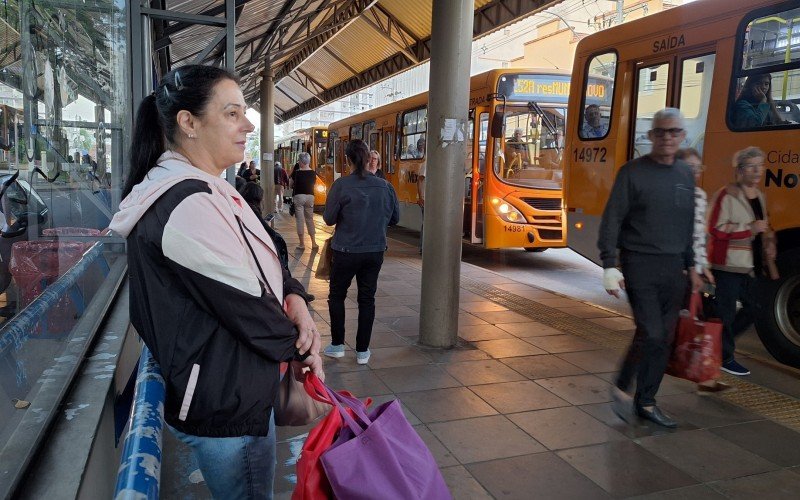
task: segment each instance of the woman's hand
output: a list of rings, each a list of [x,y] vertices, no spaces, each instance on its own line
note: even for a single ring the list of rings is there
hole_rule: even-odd
[[[286,297],[285,304],[287,316],[295,325],[298,329],[299,335],[296,346],[302,355],[309,351],[313,355],[318,353],[321,348],[321,342],[320,335],[311,316],[306,303],[304,299],[296,294],[291,294]]]
[[[715,285],[715,279],[713,274],[710,269],[706,268],[703,268],[703,276],[705,277],[706,281],[712,285]]]
[[[306,367],[310,368],[311,372],[315,374],[320,380],[324,382],[325,378],[323,367],[323,363],[322,359],[320,355],[315,353],[306,358],[302,363]]]

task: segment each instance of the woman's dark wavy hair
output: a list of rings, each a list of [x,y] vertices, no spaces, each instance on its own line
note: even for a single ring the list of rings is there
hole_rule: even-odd
[[[211,66],[197,65],[186,65],[171,71],[162,78],[156,90],[142,101],[137,111],[130,153],[130,171],[122,193],[123,197],[128,195],[136,184],[142,182],[149,171],[155,166],[158,159],[165,151],[168,145],[174,144],[179,129],[176,118],[181,109],[188,111],[195,116],[202,116],[212,96],[214,87],[220,82],[227,79],[239,83],[238,78],[227,70]]]
[[[357,139],[348,142],[345,153],[347,158],[349,159],[354,168],[354,173],[363,179],[369,160],[369,149],[364,141]]]

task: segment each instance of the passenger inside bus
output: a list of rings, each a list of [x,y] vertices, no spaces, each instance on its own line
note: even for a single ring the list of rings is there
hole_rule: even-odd
[[[581,131],[581,138],[585,139],[600,138],[605,137],[608,127],[607,123],[602,123],[600,109],[597,104],[590,104],[585,108],[584,115],[584,122]]]
[[[779,115],[771,95],[772,75],[767,73],[747,77],[736,101],[733,106],[732,125],[739,129],[778,125],[787,123]]]
[[[525,168],[529,163],[528,143],[523,136],[523,132],[522,128],[516,128],[511,138],[506,141],[506,157],[510,168],[513,169]]]

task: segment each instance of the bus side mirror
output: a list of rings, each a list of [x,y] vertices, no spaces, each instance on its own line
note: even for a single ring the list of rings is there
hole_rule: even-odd
[[[490,134],[492,138],[503,138],[504,120],[504,111],[495,111],[492,121]]]

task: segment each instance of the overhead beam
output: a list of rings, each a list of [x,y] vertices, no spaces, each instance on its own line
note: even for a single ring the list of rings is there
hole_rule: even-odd
[[[328,103],[340,98],[356,92],[365,87],[385,79],[416,65],[405,56],[399,53],[350,78],[305,101],[301,105],[286,111],[280,115],[281,120],[285,121],[313,110],[321,106],[320,102]],[[555,0],[495,0],[475,11],[473,25],[473,39],[488,35],[523,17],[535,14],[553,4]],[[416,43],[408,49],[417,59],[421,63],[427,61],[430,56],[430,36]],[[278,74],[283,74],[281,69]]]
[[[388,29],[384,29],[382,25],[377,23],[368,17],[363,15],[362,20],[366,22],[386,40],[393,44],[403,54],[414,64],[419,64],[419,60],[412,53],[407,50],[408,47],[396,41],[391,35]],[[392,18],[386,19],[391,27]]]

